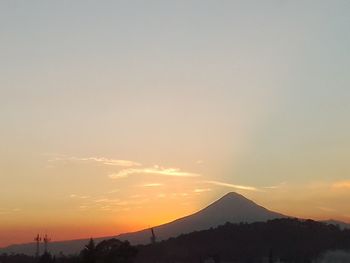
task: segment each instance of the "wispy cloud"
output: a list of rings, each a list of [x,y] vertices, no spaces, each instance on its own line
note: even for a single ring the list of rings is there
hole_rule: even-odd
[[[99,210],[106,211],[113,211],[113,208],[109,205],[103,205],[105,206],[101,206],[99,209]]]
[[[122,200],[118,199],[114,199],[104,198],[100,198],[93,201],[96,203],[118,203]]]
[[[74,198],[85,199],[90,198],[90,196],[84,195],[82,195],[73,194],[69,195],[70,198]]]
[[[112,194],[117,193],[121,190],[117,189],[113,189],[115,190],[108,191],[107,194]]]
[[[317,208],[323,211],[328,212],[336,212],[336,209],[322,206],[318,206],[315,208]]]
[[[193,190],[195,191],[193,192],[197,193],[208,192],[213,190],[210,188],[198,188]]]
[[[170,196],[174,198],[181,197],[187,197],[190,195],[188,193],[184,192],[178,192],[176,193],[171,193]]]
[[[332,188],[339,189],[350,189],[350,180],[344,180],[346,181],[341,181],[335,182],[332,184]]]
[[[20,208],[13,208],[11,209],[0,209],[0,215],[5,215],[15,213],[22,211]]]
[[[200,176],[199,174],[188,172],[181,171],[180,169],[176,168],[165,168],[158,166],[152,166],[154,167],[146,168],[135,168],[125,169],[118,172],[119,173],[110,174],[109,177],[114,179],[123,178],[127,177],[134,174],[146,174],[161,175],[165,176],[184,177],[196,177]]]
[[[140,199],[134,200],[136,199],[130,200],[126,200],[112,199],[105,198],[101,199],[94,200],[95,204],[102,205],[101,207],[110,206],[122,206],[135,205],[139,205],[145,203],[149,201],[150,200],[146,198],[144,199]]]
[[[265,186],[262,188],[267,189],[278,189],[283,187],[287,185],[287,183],[286,182],[282,182],[282,183],[275,185],[269,186]]]
[[[133,199],[142,197],[142,195],[137,194],[135,195],[130,196],[130,198],[132,198]]]
[[[157,195],[157,198],[165,198],[166,196],[166,194],[162,193],[161,193]]]
[[[141,166],[141,164],[140,163],[128,160],[113,159],[102,157],[81,157],[63,156],[59,156],[49,160],[50,161],[67,161],[86,162],[93,162],[100,163],[104,165],[116,166],[125,167],[130,167]]]
[[[259,189],[255,187],[251,186],[239,185],[228,183],[217,181],[204,181],[205,183],[212,184],[214,185],[227,187],[236,189],[241,190],[255,191],[259,191]]]
[[[165,184],[159,183],[145,183],[147,184],[143,184],[142,187],[157,187],[162,186]]]

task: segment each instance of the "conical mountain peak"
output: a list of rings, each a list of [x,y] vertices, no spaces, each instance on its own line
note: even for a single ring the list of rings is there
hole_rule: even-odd
[[[231,199],[231,200],[234,199],[240,199],[250,201],[249,199],[248,199],[242,195],[236,192],[229,192],[226,194],[218,200],[216,201]]]
[[[208,210],[206,209],[211,209],[215,208],[216,209],[221,210],[221,212],[229,211],[234,212],[240,212],[238,211],[231,211],[233,210],[231,209],[236,210],[243,207],[261,207],[249,199],[248,199],[242,195],[235,192],[230,192],[225,195],[207,207],[202,210],[203,211]]]

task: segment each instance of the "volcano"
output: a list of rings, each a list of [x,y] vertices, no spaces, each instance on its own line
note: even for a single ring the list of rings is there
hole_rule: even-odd
[[[165,240],[169,238],[196,231],[214,228],[227,222],[234,223],[239,223],[244,222],[249,223],[253,222],[266,221],[271,219],[282,218],[287,216],[271,211],[259,205],[239,194],[234,192],[230,192],[205,208],[193,214],[162,225],[157,226],[153,228],[157,241]],[[67,255],[79,253],[89,239],[54,242],[50,243],[50,252],[54,254],[63,253]],[[151,242],[151,233],[150,228],[135,232],[122,234],[117,236],[95,238],[96,242],[111,238],[117,238],[121,240],[127,240],[132,244],[147,244]],[[32,242],[28,244],[14,245],[0,250],[0,252],[15,253],[21,253],[33,255],[35,251],[35,246]]]

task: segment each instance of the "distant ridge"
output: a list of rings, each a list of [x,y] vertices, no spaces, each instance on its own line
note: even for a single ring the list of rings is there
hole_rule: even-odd
[[[328,224],[338,225],[336,226],[338,226],[342,229],[350,229],[350,224],[348,223],[347,223],[340,221],[332,219],[328,219],[330,220],[321,221]]]
[[[193,214],[153,228],[158,241],[166,239],[195,231],[203,230],[216,227],[224,224],[228,222],[234,223],[245,222],[249,223],[253,222],[266,221],[272,219],[288,217],[285,215],[271,211],[259,205],[239,194],[234,192],[230,192],[225,195],[205,208]],[[89,239],[82,239],[80,240],[75,240],[50,243],[50,253],[57,254],[61,252],[67,255],[78,253],[84,246]],[[113,236],[122,240],[128,240],[133,244],[146,244],[150,242],[150,230],[146,229],[140,231]],[[33,255],[35,251],[33,242],[28,244],[14,245],[0,250],[0,252],[15,253],[21,253]],[[97,242],[113,237],[101,237],[94,240]]]
[[[189,233],[154,244],[139,247],[139,251],[135,260],[136,263],[162,262],[207,262],[226,262],[296,262],[300,263],[313,262],[331,263],[340,262],[350,262],[350,253],[346,252],[350,250],[350,231],[346,230],[340,230],[332,225],[308,219],[284,218],[268,220],[267,222],[258,222],[243,224],[237,224],[227,223],[216,228]],[[330,251],[337,254],[330,257],[323,256]]]

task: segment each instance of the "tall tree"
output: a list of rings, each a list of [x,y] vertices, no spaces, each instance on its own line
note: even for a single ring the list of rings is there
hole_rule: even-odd
[[[94,240],[91,238],[88,243],[81,252],[81,256],[82,260],[83,263],[96,263],[96,248]]]

